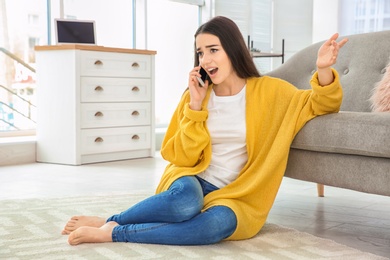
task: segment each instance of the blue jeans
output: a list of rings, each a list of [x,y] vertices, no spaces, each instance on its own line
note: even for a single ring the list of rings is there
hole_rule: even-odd
[[[116,221],[119,225],[112,230],[112,240],[115,242],[129,242],[178,245],[199,245],[216,243],[230,236],[235,231],[237,224],[235,213],[229,208],[225,206],[214,206],[203,212],[200,210],[203,208],[204,196],[218,188],[204,180],[195,176],[185,176],[175,181],[167,191],[157,194],[146,199],[131,207],[122,213],[111,216],[107,221]]]

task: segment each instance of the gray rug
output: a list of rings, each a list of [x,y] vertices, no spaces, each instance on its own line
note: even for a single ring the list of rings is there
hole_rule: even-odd
[[[111,195],[106,196],[71,198],[45,199],[11,200],[0,201],[0,259],[141,259],[206,259],[231,260],[254,259],[258,260],[265,259],[335,259],[351,260],[362,259],[366,260],[375,259],[387,259],[382,257],[360,251],[340,244],[289,228],[283,227],[268,223],[256,237],[245,241],[223,242],[214,245],[204,246],[173,246],[123,243],[85,244],[73,247],[67,244],[67,237],[60,234],[65,223],[70,217],[77,214],[107,216],[120,211],[146,197],[146,195]]]

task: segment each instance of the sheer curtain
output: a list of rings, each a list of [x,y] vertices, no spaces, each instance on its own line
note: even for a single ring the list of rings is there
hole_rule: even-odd
[[[390,30],[390,0],[345,0],[341,1],[339,0],[340,10],[339,31],[344,35],[356,34],[361,33],[372,32],[377,31]]]

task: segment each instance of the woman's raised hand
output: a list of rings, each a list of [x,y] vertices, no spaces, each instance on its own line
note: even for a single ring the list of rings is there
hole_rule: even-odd
[[[325,68],[330,67],[336,63],[338,55],[339,49],[343,47],[344,45],[348,40],[347,38],[342,39],[340,42],[336,42],[337,39],[339,35],[338,33],[335,33],[331,38],[324,42],[324,43],[320,48],[318,52],[317,60],[316,64],[318,69],[322,69]]]

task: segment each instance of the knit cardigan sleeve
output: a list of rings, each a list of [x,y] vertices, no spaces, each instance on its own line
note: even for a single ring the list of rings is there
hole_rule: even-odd
[[[337,72],[333,70],[335,77],[334,82],[327,86],[320,86],[315,73],[310,83],[312,88],[308,90],[299,90],[287,82],[279,79],[264,76],[259,78],[252,78],[247,80],[246,95],[246,133],[248,160],[236,180],[226,186],[207,195],[204,202],[204,210],[217,205],[229,206],[235,212],[237,219],[237,229],[227,240],[247,239],[257,234],[264,224],[272,206],[284,174],[286,167],[291,143],[299,130],[310,120],[317,116],[329,113],[338,112],[341,104],[342,96],[342,91]],[[165,141],[165,153],[171,153],[178,163],[190,158],[191,162],[183,167],[172,163],[168,165],[157,189],[157,193],[167,189],[171,183],[178,178],[185,175],[194,175],[207,168],[211,158],[211,149],[205,120],[201,126],[195,127],[197,121],[185,116],[185,99],[182,107],[173,117],[172,126],[167,130],[168,139],[175,138]],[[187,123],[192,127],[184,128],[179,124],[188,120],[196,122]],[[200,147],[196,147],[195,136],[201,134]],[[168,151],[178,147],[184,154]],[[186,145],[191,144],[192,152],[184,151]],[[175,146],[169,143],[178,140],[181,145]]]
[[[196,165],[202,155],[203,151],[208,144],[209,140],[209,135],[206,126],[206,122],[208,115],[208,113],[203,107],[201,111],[191,110],[189,106],[189,92],[186,90],[179,105],[174,113],[163,140],[161,152],[162,157],[166,160],[177,166],[182,166],[191,167]]]

